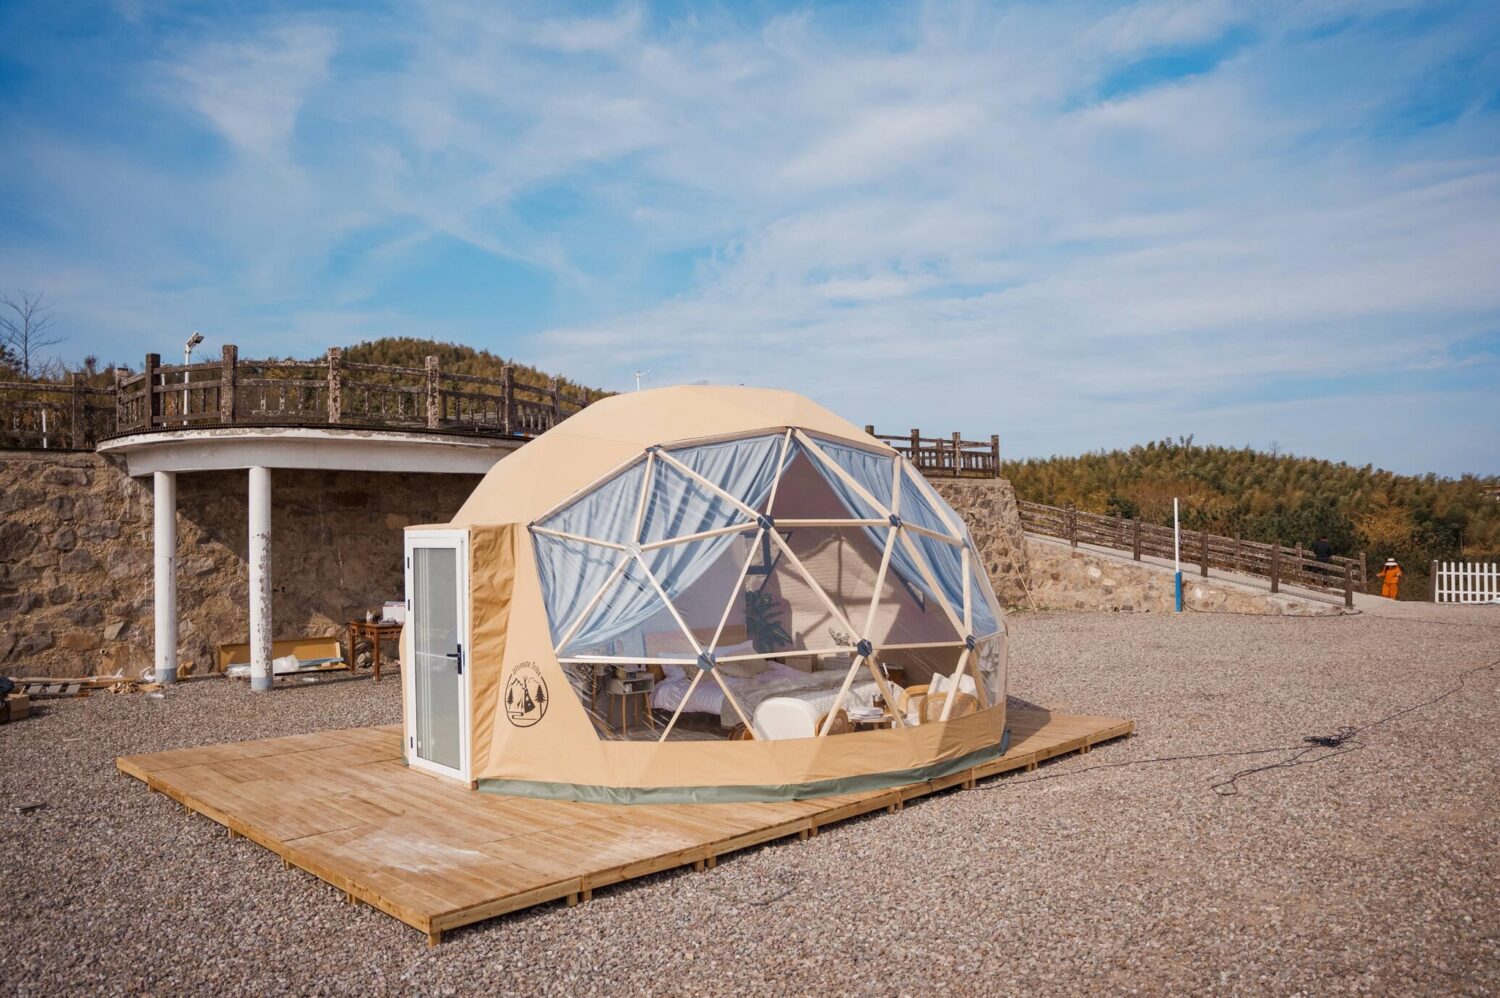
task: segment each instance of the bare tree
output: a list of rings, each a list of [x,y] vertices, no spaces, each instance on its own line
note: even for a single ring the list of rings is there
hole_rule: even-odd
[[[0,305],[14,314],[0,313],[0,337],[19,360],[22,375],[29,378],[33,372],[33,355],[42,349],[62,342],[66,337],[47,333],[55,318],[51,313],[52,306],[45,302],[44,294],[33,295],[23,291],[19,293],[19,300],[0,294]]]

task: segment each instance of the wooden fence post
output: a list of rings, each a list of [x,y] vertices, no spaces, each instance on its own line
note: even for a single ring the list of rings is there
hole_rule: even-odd
[[[1439,561],[1434,559],[1431,563],[1431,581],[1432,600],[1435,604],[1438,600],[1439,585],[1438,583],[1439,577]]]
[[[1136,518],[1133,523],[1132,556],[1135,561],[1141,561],[1141,521]]]
[[[1067,520],[1068,538],[1071,546],[1076,548],[1078,543],[1077,538],[1077,513],[1075,505],[1071,503],[1066,507],[1067,513]]]
[[[923,464],[921,459],[920,432],[919,428],[912,428],[910,432],[910,459],[912,463],[919,471],[923,470]]]
[[[1209,549],[1208,532],[1204,531],[1199,531],[1200,547],[1200,559],[1201,569],[1200,573],[1202,577],[1207,577],[1209,568]]]
[[[562,421],[561,406],[561,396],[558,378],[553,377],[549,379],[549,389],[551,394],[552,410],[552,415],[551,426],[556,426]]]
[[[145,356],[144,365],[144,385],[146,393],[145,404],[146,425],[148,429],[153,428],[161,422],[162,395],[155,391],[156,382],[160,365],[160,355],[153,353],[149,353]]]
[[[1272,549],[1271,562],[1271,593],[1275,594],[1279,592],[1280,575],[1280,560],[1281,548],[1278,542]]]
[[[227,425],[234,423],[237,413],[237,347],[232,344],[225,344],[222,349],[219,397],[219,414],[220,422]]]
[[[962,440],[959,432],[952,432],[952,471],[955,476],[961,476],[963,470],[962,466],[963,462]]]
[[[866,424],[864,427],[864,431],[867,435],[871,436],[875,436],[875,429],[873,424]]]
[[[327,352],[328,371],[327,376],[327,416],[329,424],[337,424],[341,422],[342,414],[342,369],[341,365],[342,349],[337,347],[330,347]]]
[[[514,367],[506,364],[503,369],[503,395],[502,399],[504,432],[508,435],[515,435],[515,390]]]
[[[426,385],[426,420],[428,428],[436,428],[440,426],[441,418],[438,357],[434,355],[428,355],[425,359]]]
[[[70,389],[71,419],[71,448],[78,450],[86,449],[87,445],[85,430],[83,399],[77,372],[72,372],[71,377]]]
[[[1351,564],[1347,563],[1344,566],[1344,604],[1346,608],[1353,608],[1354,604],[1353,591],[1353,573]]]
[[[1366,554],[1363,550],[1359,552],[1360,570],[1359,583],[1361,591],[1368,592],[1368,578]]]
[[[998,434],[992,434],[990,439],[991,445],[992,472],[994,477],[1001,478],[1000,449],[999,438]]]

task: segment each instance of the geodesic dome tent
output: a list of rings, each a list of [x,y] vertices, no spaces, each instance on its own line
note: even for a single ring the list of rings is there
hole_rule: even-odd
[[[597,402],[494,466],[450,524],[407,531],[406,727],[408,761],[496,792],[611,801],[773,800],[841,793],[926,779],[975,765],[1003,751],[1007,653],[1004,618],[962,520],[901,455],[830,412],[786,391],[693,386],[627,394]]]

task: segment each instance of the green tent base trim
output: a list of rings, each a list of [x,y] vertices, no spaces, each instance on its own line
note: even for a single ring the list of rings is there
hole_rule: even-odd
[[[800,784],[629,788],[504,779],[482,779],[476,782],[478,791],[501,795],[612,804],[740,803],[798,800],[886,789],[943,777],[996,759],[1007,751],[1011,733],[1007,727],[998,746],[990,746],[954,759],[907,770],[848,777]]]

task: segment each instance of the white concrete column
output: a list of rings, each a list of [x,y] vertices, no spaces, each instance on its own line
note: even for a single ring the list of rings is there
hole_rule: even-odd
[[[273,680],[272,661],[272,642],[271,491],[271,470],[267,467],[249,467],[248,505],[249,535],[249,610],[251,657],[251,689],[258,691],[271,690]]]
[[[164,684],[176,684],[178,663],[178,626],[176,572],[176,533],[175,524],[176,502],[175,473],[158,471],[153,474],[154,568],[154,680]]]

